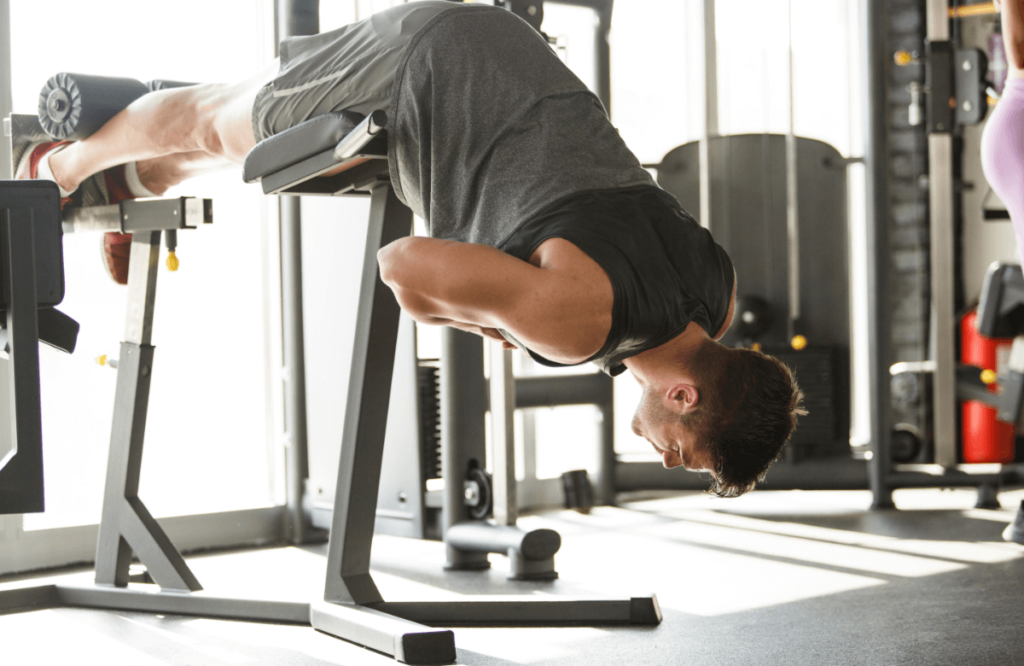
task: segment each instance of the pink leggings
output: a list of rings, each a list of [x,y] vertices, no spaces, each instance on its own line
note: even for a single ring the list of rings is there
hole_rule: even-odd
[[[985,176],[994,191],[1007,207],[1017,237],[1018,249],[1024,257],[1024,171],[1024,79],[1008,77],[1001,97],[984,128],[981,144],[981,162]]]

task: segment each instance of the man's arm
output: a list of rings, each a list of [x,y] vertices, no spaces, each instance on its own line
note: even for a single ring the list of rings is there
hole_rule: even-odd
[[[417,321],[429,324],[445,324],[491,337],[499,337],[493,329],[504,328],[534,351],[554,361],[566,363],[583,362],[604,344],[608,329],[595,325],[594,299],[579,297],[593,286],[582,282],[581,271],[570,268],[542,268],[520,260],[490,246],[407,236],[379,250],[378,259],[382,279],[394,292],[402,308]],[[610,327],[610,303],[606,315]]]

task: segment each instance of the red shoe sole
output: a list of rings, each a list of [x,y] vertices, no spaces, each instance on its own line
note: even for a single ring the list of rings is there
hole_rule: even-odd
[[[117,232],[106,232],[103,237],[103,248],[104,264],[108,273],[114,281],[121,285],[127,285],[129,271],[132,234],[125,234]]]
[[[104,235],[104,258],[108,272],[115,282],[122,285],[127,285],[129,269],[132,234],[124,234],[116,232],[109,232]],[[135,199],[126,182],[124,165],[118,165],[104,171],[104,177],[107,189],[109,203],[114,204],[124,200]]]

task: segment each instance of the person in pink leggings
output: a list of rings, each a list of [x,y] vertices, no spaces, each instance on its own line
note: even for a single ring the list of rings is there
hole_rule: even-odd
[[[1007,64],[1009,70],[1002,96],[988,120],[983,133],[981,145],[981,160],[984,173],[991,187],[1007,207],[1016,234],[1020,256],[1024,257],[1024,0],[995,0],[996,9],[1000,10]]]

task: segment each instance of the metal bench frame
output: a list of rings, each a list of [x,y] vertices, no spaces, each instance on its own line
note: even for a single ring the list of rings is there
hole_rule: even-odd
[[[133,203],[150,211],[163,204],[163,214],[150,216],[152,230],[136,229],[132,244],[126,341],[122,346],[103,513],[97,556],[95,586],[49,585],[0,593],[0,612],[67,606],[195,615],[205,617],[303,624],[412,664],[452,663],[457,659],[453,632],[428,626],[478,626],[656,624],[662,620],[656,598],[501,600],[483,598],[445,602],[388,602],[381,597],[369,570],[385,432],[398,331],[400,308],[389,288],[380,281],[376,256],[379,248],[412,232],[413,213],[397,197],[388,177],[384,128],[372,114],[331,151],[324,151],[262,178],[265,193],[369,196],[371,201],[341,452],[328,553],[324,600],[310,604],[207,596],[175,547],[137,496],[153,350],[149,336],[155,302],[156,267],[162,230],[181,228],[183,220],[161,201]],[[125,213],[120,205],[77,212],[78,224],[123,230]],[[162,590],[130,583],[129,567],[133,551],[147,568],[147,574]],[[318,175],[333,172],[331,177],[315,180]],[[205,223],[210,209],[203,205]],[[356,166],[339,171],[347,162]]]

